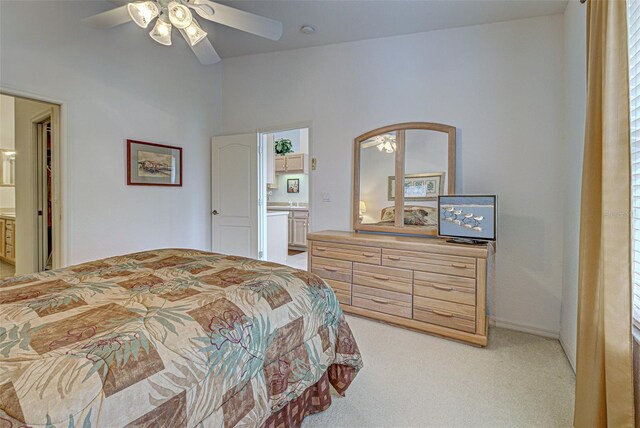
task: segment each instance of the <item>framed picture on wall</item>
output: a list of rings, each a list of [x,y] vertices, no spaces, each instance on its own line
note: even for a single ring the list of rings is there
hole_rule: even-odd
[[[299,193],[299,179],[287,179],[287,193]]]
[[[127,184],[132,185],[175,186],[182,186],[182,148],[178,147],[138,141],[134,140],[127,140]]]
[[[444,184],[444,171],[439,173],[405,174],[404,191],[404,201],[425,201],[436,200],[439,195],[443,194]],[[395,200],[395,176],[388,176],[388,200],[391,201]]]

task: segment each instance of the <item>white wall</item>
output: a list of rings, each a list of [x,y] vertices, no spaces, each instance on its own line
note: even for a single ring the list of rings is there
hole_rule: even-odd
[[[0,148],[5,149],[15,149],[15,99],[10,96],[0,95]]]
[[[553,335],[558,335],[560,323],[560,302],[562,289],[563,221],[558,218],[564,195],[562,154],[563,16],[545,17],[259,55],[224,59],[223,64],[223,84],[222,135],[312,120],[312,156],[317,157],[317,171],[313,172],[311,229],[351,229],[352,139],[364,132],[385,125],[408,121],[431,121],[455,125],[458,129],[458,192],[499,194],[499,237],[497,261],[497,282],[493,299],[494,312],[501,324]],[[322,193],[329,193],[330,202],[323,202]],[[278,97],[278,108],[274,108],[272,100]]]
[[[4,2],[0,3],[0,87],[6,91],[16,90],[63,101],[63,141],[66,145],[66,187],[67,202],[63,220],[68,226],[68,264],[131,251],[171,246],[210,249],[210,138],[219,128],[219,66],[201,66],[185,43],[174,34],[174,46],[161,46],[149,38],[148,33],[131,23],[109,30],[95,30],[80,24],[82,18],[113,7],[109,2],[48,1]],[[126,186],[125,142],[127,138],[183,146],[184,184],[181,188]]]
[[[292,149],[294,153],[307,153],[308,149],[308,142],[306,148],[302,147],[301,129],[295,129],[293,130],[283,131],[274,133],[274,141],[282,139],[287,139],[291,140],[292,145]]]
[[[563,212],[564,228],[563,277],[560,339],[574,370],[575,368],[577,329],[578,275],[581,176],[583,155],[586,100],[586,7],[577,0],[570,0],[564,14],[564,74],[565,118],[563,162],[564,166],[565,194]]]
[[[268,194],[268,202],[275,202],[282,203],[289,202],[308,203],[309,199],[309,194],[308,190],[309,186],[308,174],[280,174],[275,176],[278,183],[278,188],[268,189],[271,194]],[[299,193],[287,193],[287,179],[299,179]]]

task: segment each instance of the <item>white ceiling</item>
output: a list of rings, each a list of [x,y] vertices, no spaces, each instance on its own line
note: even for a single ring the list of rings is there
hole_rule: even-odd
[[[222,58],[270,52],[413,33],[446,28],[466,26],[563,13],[568,0],[416,0],[412,1],[400,0],[322,0],[222,0],[224,4],[281,21],[284,26],[283,37],[278,41],[272,41],[200,19],[202,27],[210,33],[212,43]],[[312,25],[318,31],[311,35],[302,34],[298,29],[305,24]]]

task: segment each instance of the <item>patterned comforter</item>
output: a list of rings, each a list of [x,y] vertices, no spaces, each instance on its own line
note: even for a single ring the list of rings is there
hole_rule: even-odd
[[[165,249],[114,257],[63,269],[0,281],[0,426],[113,427],[117,426],[208,427],[258,426],[269,425],[269,419],[326,378],[342,394],[362,366],[361,356],[331,288],[315,275],[277,264],[192,250]]]

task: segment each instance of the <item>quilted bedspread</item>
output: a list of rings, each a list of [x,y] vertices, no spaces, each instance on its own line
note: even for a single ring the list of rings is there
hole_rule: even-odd
[[[328,378],[338,392],[343,393],[362,366],[361,356],[331,288],[313,274],[276,264],[238,257],[191,250],[165,249],[114,257],[63,269],[0,281],[0,426],[94,427],[139,426],[170,427],[207,427],[260,426],[322,378]]]

